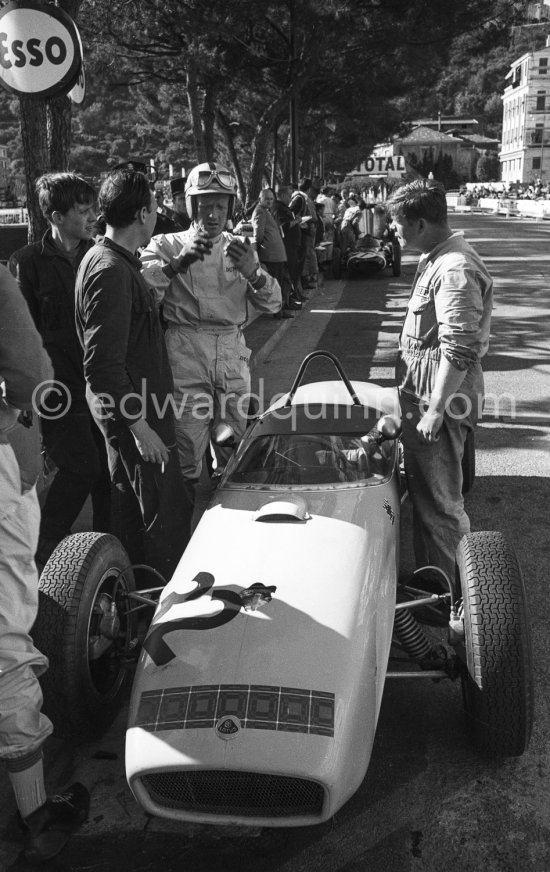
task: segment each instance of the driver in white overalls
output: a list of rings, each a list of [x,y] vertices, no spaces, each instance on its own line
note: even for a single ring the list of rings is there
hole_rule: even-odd
[[[249,241],[235,236],[224,229],[232,214],[237,192],[236,179],[230,171],[215,162],[197,165],[189,174],[185,188],[187,210],[193,224],[187,231],[154,237],[142,254],[143,275],[163,303],[163,314],[167,325],[166,342],[174,379],[176,432],[179,458],[189,497],[193,500],[196,486],[200,476],[203,457],[208,446],[211,428],[223,421],[232,427],[238,442],[245,432],[250,390],[249,351],[244,341],[242,329],[247,319],[248,302],[263,312],[274,314],[281,309],[281,291],[278,282],[262,269]]]

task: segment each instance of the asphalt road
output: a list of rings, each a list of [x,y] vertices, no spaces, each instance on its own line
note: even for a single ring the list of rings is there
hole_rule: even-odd
[[[455,215],[450,222],[475,245],[495,276],[496,287],[491,349],[485,363],[488,405],[477,435],[477,481],[467,501],[473,529],[501,529],[515,545],[523,569],[531,614],[537,695],[535,728],[530,748],[524,757],[497,765],[480,757],[467,743],[459,686],[450,683],[388,681],[370,768],[360,789],[332,821],[320,827],[248,834],[202,827],[176,827],[173,823],[147,818],[135,803],[124,779],[124,711],[106,736],[75,748],[53,741],[49,750],[49,779],[52,786],[78,778],[90,786],[93,802],[89,821],[50,868],[89,872],[223,872],[304,872],[550,872],[550,694],[548,632],[550,449],[550,223],[472,215]],[[332,351],[342,360],[350,376],[390,384],[398,331],[416,258],[405,256],[402,277],[326,281],[301,316],[281,323],[278,332],[256,357],[255,384],[261,402],[288,388],[304,355],[318,347]],[[0,771],[0,870],[21,870],[8,781]],[[403,566],[411,567],[408,519],[404,519]],[[308,373],[313,378],[333,378],[324,362]]]

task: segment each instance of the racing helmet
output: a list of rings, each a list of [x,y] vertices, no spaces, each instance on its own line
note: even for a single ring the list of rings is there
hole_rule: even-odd
[[[185,197],[187,213],[191,221],[196,219],[196,209],[195,198],[201,194],[220,194],[229,195],[228,211],[227,220],[231,219],[237,195],[237,185],[235,175],[224,166],[218,163],[203,163],[190,170],[185,186]]]

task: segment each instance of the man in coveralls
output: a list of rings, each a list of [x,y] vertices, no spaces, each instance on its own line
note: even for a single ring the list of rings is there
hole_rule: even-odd
[[[197,165],[189,174],[186,184],[186,205],[192,224],[188,231],[154,237],[142,254],[143,276],[163,302],[163,315],[168,326],[165,338],[174,379],[176,430],[179,458],[189,499],[193,499],[212,428],[222,421],[233,427],[237,442],[245,432],[250,389],[249,350],[245,345],[242,329],[247,319],[248,302],[263,312],[274,314],[281,309],[281,291],[278,282],[261,268],[248,240],[243,240],[224,230],[227,221],[231,218],[237,193],[235,176],[216,162]]]
[[[399,188],[388,203],[401,244],[421,252],[400,340],[400,354],[397,370],[403,430],[404,459],[408,488],[413,507],[413,528],[415,557],[418,568],[432,564],[442,569],[452,582],[455,576],[455,554],[460,539],[470,532],[470,521],[464,509],[461,465],[466,437],[475,426],[482,407],[484,387],[481,359],[488,349],[492,303],[493,281],[481,259],[460,233],[453,233],[448,224],[445,189],[435,181],[418,180]]]

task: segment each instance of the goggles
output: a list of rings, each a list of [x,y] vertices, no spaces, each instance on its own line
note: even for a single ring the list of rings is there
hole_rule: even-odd
[[[231,172],[224,170],[201,170],[196,175],[192,174],[189,179],[189,185],[199,188],[206,188],[211,185],[213,180],[217,181],[220,186],[225,189],[234,193],[236,185],[236,178]]]

